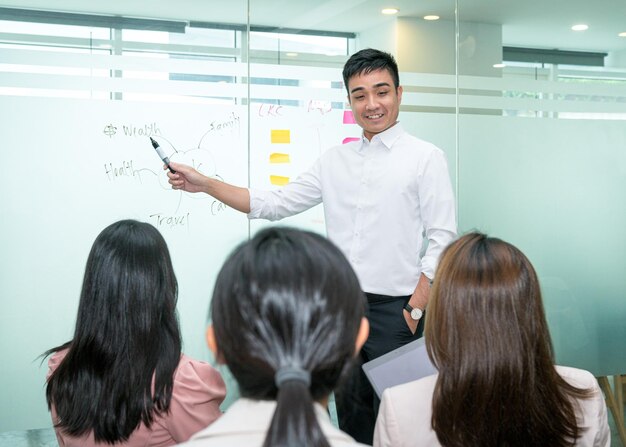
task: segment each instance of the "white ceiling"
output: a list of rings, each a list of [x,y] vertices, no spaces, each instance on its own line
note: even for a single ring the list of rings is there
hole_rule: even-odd
[[[626,37],[618,37],[618,32],[626,32],[626,0],[458,0],[460,21],[502,24],[504,45],[606,52],[626,49]],[[396,7],[400,9],[399,16],[420,18],[427,14],[437,14],[444,20],[455,20],[455,0],[250,0],[250,22],[257,25],[350,32],[359,32],[376,26],[391,18],[381,15],[380,10],[384,7]],[[74,12],[109,14],[137,17],[215,22],[245,23],[248,11],[246,0],[113,0],[0,0],[0,6]],[[589,24],[589,30],[582,32],[571,31],[569,27],[578,23]]]

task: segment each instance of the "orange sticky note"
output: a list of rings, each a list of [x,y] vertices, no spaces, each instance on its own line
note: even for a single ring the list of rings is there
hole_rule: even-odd
[[[288,129],[284,130],[278,129],[272,129],[271,132],[271,143],[276,144],[289,144],[290,142],[290,130]]]
[[[280,176],[274,175],[270,175],[270,183],[273,185],[279,186],[283,186],[289,183],[289,177]]]
[[[281,153],[271,153],[270,156],[270,162],[271,164],[290,163],[290,158],[289,154]]]

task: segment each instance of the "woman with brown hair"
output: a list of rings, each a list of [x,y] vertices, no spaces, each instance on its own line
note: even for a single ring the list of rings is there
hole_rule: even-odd
[[[478,233],[470,233],[455,241],[443,252],[430,298],[425,333],[429,355],[439,374],[388,389],[384,393],[375,432],[374,446],[561,446],[610,446],[610,438],[604,401],[595,378],[588,371],[554,365],[554,358],[537,276],[530,262],[518,249],[507,242]]]

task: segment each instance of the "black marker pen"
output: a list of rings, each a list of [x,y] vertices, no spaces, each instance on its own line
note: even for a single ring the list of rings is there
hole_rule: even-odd
[[[161,148],[157,142],[151,137],[149,137],[154,148],[159,156],[162,160],[167,166],[171,173],[176,173],[169,165],[170,162],[168,157],[166,156]]]

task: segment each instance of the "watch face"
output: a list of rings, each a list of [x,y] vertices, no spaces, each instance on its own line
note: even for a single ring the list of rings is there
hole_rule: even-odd
[[[412,319],[414,320],[418,320],[422,318],[423,313],[420,309],[416,308],[413,308],[410,314]]]

